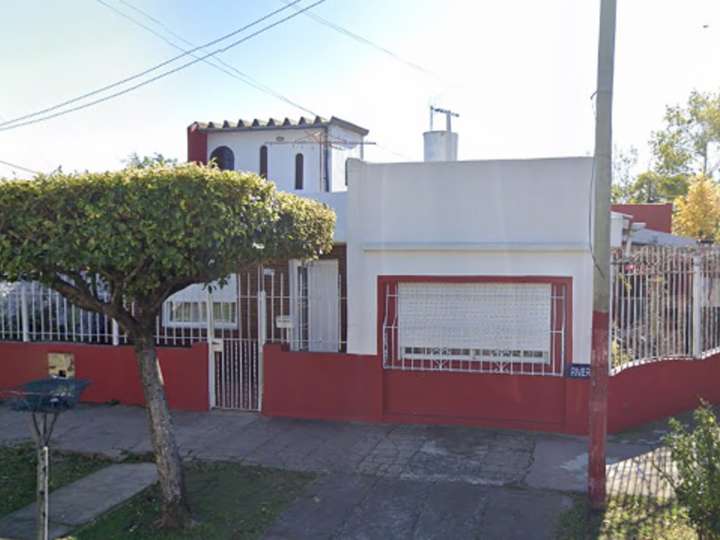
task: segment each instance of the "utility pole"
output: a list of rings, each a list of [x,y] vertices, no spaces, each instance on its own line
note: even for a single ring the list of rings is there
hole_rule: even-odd
[[[594,187],[593,298],[591,368],[591,384],[589,408],[589,431],[590,439],[588,477],[588,489],[591,507],[596,510],[604,508],[606,503],[606,448],[607,426],[607,402],[609,371],[609,313],[610,291],[610,201],[612,166],[612,106],[616,5],[616,0],[601,0],[596,102],[595,150],[593,168]]]

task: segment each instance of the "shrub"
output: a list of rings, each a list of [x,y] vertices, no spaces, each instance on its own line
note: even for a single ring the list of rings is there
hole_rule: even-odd
[[[665,443],[670,450],[672,459],[677,469],[677,474],[664,473],[665,477],[674,489],[679,503],[686,507],[689,519],[701,539],[714,540],[720,539],[720,426],[717,418],[708,404],[704,404],[694,412],[695,427],[689,431],[676,419],[670,419],[671,432],[665,437]]]

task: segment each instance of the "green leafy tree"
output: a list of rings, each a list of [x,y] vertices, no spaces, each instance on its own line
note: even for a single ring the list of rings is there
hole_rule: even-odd
[[[123,162],[127,168],[145,168],[157,165],[177,165],[178,161],[176,158],[168,158],[160,153],[155,153],[150,156],[141,156],[134,152],[133,151]]]
[[[685,106],[666,107],[665,120],[666,125],[663,130],[653,133],[651,144],[655,160],[655,171],[668,177],[678,176],[709,175],[711,164],[709,160],[712,144],[720,142],[720,93],[704,93],[693,91]]]
[[[632,146],[626,149],[617,147],[613,148],[612,181],[611,197],[613,203],[620,203],[627,202],[630,197],[630,189],[633,183],[633,169],[637,163],[638,157],[638,149]]]
[[[622,175],[623,159],[617,159],[614,174],[618,180],[613,189],[614,202],[652,203],[663,202],[671,202],[686,195],[692,178],[699,175],[711,178],[720,170],[720,155],[714,163],[711,151],[720,144],[720,93],[704,93],[693,91],[685,105],[668,106],[664,116],[665,128],[652,133],[650,143],[653,157],[650,169],[631,180]]]
[[[133,345],[139,365],[162,494],[162,524],[169,527],[185,527],[190,520],[181,465],[153,337],[155,321],[166,298],[190,285],[224,279],[241,265],[288,258],[313,258],[331,248],[335,214],[323,204],[275,191],[274,185],[253,174],[244,174],[193,164],[170,166],[154,164],[144,168],[131,167],[115,172],[39,176],[32,180],[0,182],[0,280],[36,280],[54,289],[82,309],[98,312],[117,320]]]
[[[627,193],[629,202],[636,203],[656,203],[672,201],[678,197],[684,196],[687,192],[689,184],[689,178],[683,175],[668,177],[651,170],[639,174],[628,188]]]
[[[720,539],[720,426],[717,418],[708,404],[704,403],[694,414],[695,428],[688,431],[681,423],[674,419],[669,420],[671,431],[664,441],[670,451],[671,457],[677,468],[677,476],[667,472],[662,468],[658,468],[664,477],[673,487],[679,503],[687,509],[689,519],[701,539],[716,540]]]

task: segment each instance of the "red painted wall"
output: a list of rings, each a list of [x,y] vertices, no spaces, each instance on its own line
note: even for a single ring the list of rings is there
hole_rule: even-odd
[[[646,422],[687,411],[698,406],[701,398],[712,403],[720,403],[720,354],[703,360],[669,360],[651,363],[627,369],[611,377],[608,398],[608,431],[615,432],[631,428]]]
[[[144,399],[134,352],[130,346],[118,346],[50,343],[27,343],[5,342],[0,344],[0,388],[13,387],[34,379],[47,377],[47,354],[51,352],[73,353],[75,357],[76,378],[89,380],[90,384],[83,395],[82,402],[103,403],[113,400],[130,405],[144,405]],[[208,352],[206,344],[196,344],[189,348],[158,348],[159,356],[169,405],[172,409],[202,411],[209,409],[208,385]]]
[[[207,133],[199,130],[198,125],[194,123],[187,128],[188,162],[196,162],[206,164],[207,162]]]
[[[333,420],[435,424],[458,424],[484,427],[532,430],[583,435],[588,433],[589,380],[560,377],[469,373],[407,372],[382,369],[379,357],[326,353],[290,352],[276,345],[267,345],[264,350],[264,390],[263,415]],[[704,360],[655,362],[631,368],[611,377],[609,383],[608,431],[614,433],[694,408],[701,398],[720,404],[720,355]]]
[[[611,210],[633,216],[633,220],[636,222],[646,223],[647,228],[657,231],[671,233],[672,225],[672,213],[673,207],[670,202],[665,204],[612,204]]]
[[[396,422],[445,423],[455,423],[507,428],[555,431],[564,431],[565,409],[565,379],[561,377],[541,377],[470,373],[386,371],[384,375],[384,420]]]
[[[288,352],[279,345],[267,345],[264,349],[264,375],[263,415],[336,420],[379,421],[381,412],[382,394],[381,386],[382,372],[375,356],[352,355],[336,353],[322,353]]]

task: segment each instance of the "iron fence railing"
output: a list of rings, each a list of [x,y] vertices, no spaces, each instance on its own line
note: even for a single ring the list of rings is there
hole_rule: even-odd
[[[643,246],[627,251],[617,249],[612,252],[611,265],[610,340],[611,370],[615,372],[634,365],[661,360],[703,358],[720,350],[720,249],[713,247],[684,248],[660,246]]]

